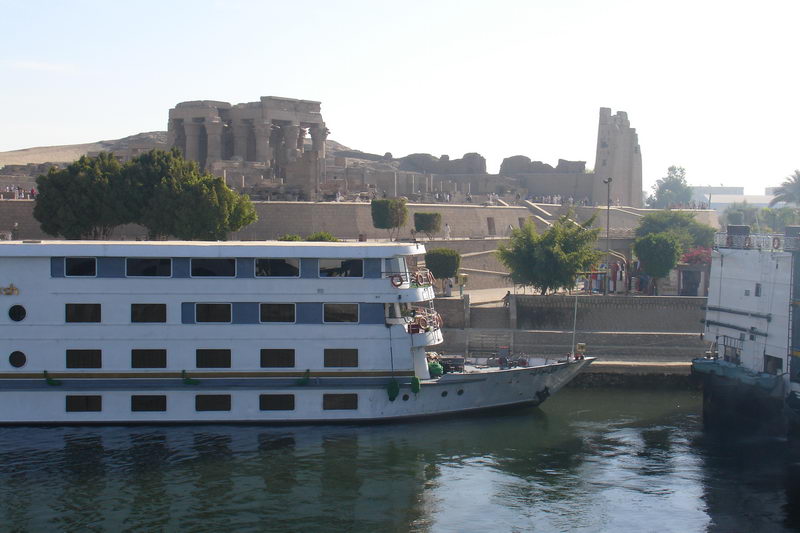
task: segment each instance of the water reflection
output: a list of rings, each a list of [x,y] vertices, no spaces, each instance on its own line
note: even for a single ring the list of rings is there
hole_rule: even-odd
[[[702,432],[699,397],[696,393],[566,390],[539,408],[492,416],[361,427],[306,427],[218,426],[78,428],[4,428],[0,435],[0,530],[39,530],[344,531],[706,531],[790,530],[800,523],[796,502],[800,487],[785,466],[800,463],[789,452],[785,442],[745,442]]]

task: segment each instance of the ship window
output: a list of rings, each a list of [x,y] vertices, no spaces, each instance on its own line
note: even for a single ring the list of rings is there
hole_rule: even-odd
[[[769,374],[778,375],[782,373],[783,361],[781,358],[764,354],[764,372]]]
[[[762,292],[762,287],[761,283],[756,283],[755,285],[755,289],[754,294],[756,297],[760,297]]]
[[[263,394],[259,396],[260,410],[264,411],[269,410],[295,410],[295,398],[294,394]]]
[[[286,304],[262,303],[260,306],[260,318],[261,322],[279,322],[283,323],[290,322],[295,322],[295,304]]]
[[[323,394],[323,410],[354,410],[358,409],[358,394]]]
[[[68,303],[65,307],[66,322],[71,323],[97,323],[101,322],[101,304],[72,304]]]
[[[131,398],[131,411],[136,412],[163,412],[167,410],[167,397],[164,395],[133,395]]]
[[[324,349],[324,367],[358,367],[358,349]]]
[[[126,258],[126,274],[130,277],[171,277],[171,259],[167,258]]]
[[[166,368],[167,349],[131,349],[131,368]]]
[[[260,349],[260,366],[263,368],[291,368],[295,366],[295,349]]]
[[[68,395],[66,398],[66,412],[97,412],[101,411],[102,399],[100,395]]]
[[[12,367],[16,368],[20,368],[26,364],[26,356],[23,352],[19,351],[13,351],[9,356],[9,363]]]
[[[136,323],[166,323],[166,304],[131,304],[131,322]]]
[[[326,303],[324,306],[324,322],[329,323],[357,323],[359,319],[359,315],[358,304],[338,303]]]
[[[26,310],[23,306],[19,305],[14,305],[9,308],[8,313],[9,317],[12,321],[18,322],[23,320],[26,316]]]
[[[66,368],[102,368],[102,363],[101,350],[91,349],[68,349],[66,352]]]
[[[92,277],[96,276],[96,258],[92,257],[65,257],[65,275],[68,277]]]
[[[196,306],[196,322],[201,323],[231,323],[231,304],[226,303],[222,304],[218,303],[204,304],[197,303]]]
[[[196,368],[231,368],[231,349],[196,349]]]
[[[363,277],[363,260],[359,259],[319,259],[319,277],[323,278],[328,277]]]
[[[300,270],[300,263],[299,259],[259,258],[255,260],[255,272],[257,277],[298,277]]]
[[[234,258],[210,258],[206,259],[194,258],[191,261],[191,273],[192,277],[234,277],[236,274],[236,262]]]
[[[195,405],[196,411],[231,411],[231,395],[197,395],[195,398]]]

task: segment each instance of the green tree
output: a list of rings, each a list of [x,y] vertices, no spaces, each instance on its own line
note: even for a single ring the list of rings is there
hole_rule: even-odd
[[[676,265],[681,253],[681,245],[675,235],[668,232],[651,233],[636,239],[634,243],[634,251],[641,263],[643,271],[652,277],[656,295],[658,292],[657,279],[667,276]]]
[[[371,207],[371,214],[374,227],[378,229],[385,229],[388,231],[390,240],[394,240],[399,233],[401,227],[405,225],[408,217],[408,211],[405,198],[391,198],[389,199],[378,199],[372,200]]]
[[[429,213],[423,212],[418,212],[413,215],[415,231],[423,233],[431,240],[432,236],[440,231],[442,219],[441,213],[433,212]]]
[[[770,202],[769,206],[771,207],[780,202],[791,203],[789,204],[800,205],[800,170],[795,170],[775,191],[775,196]]]
[[[427,251],[425,255],[425,264],[435,278],[441,279],[444,291],[444,280],[447,278],[456,277],[460,266],[461,255],[455,250],[446,248],[436,248]]]
[[[571,289],[574,285],[579,272],[587,270],[599,260],[602,254],[594,248],[600,228],[589,229],[594,222],[594,217],[579,225],[570,219],[571,213],[560,217],[545,233],[539,234],[531,221],[527,221],[523,227],[513,230],[509,242],[501,244],[496,252],[498,259],[510,270],[510,277],[515,284],[531,286],[545,294],[549,291],[565,287]]]
[[[646,202],[649,207],[665,209],[674,204],[685,204],[691,201],[692,191],[685,177],[686,173],[684,167],[670,166],[666,177],[657,180],[656,184],[652,188],[654,193],[648,197]]]
[[[681,246],[680,251],[685,252],[696,247],[712,247],[716,230],[710,226],[696,221],[693,213],[664,210],[649,214],[642,218],[634,233],[637,238],[652,234],[668,232],[673,235]]]
[[[332,235],[331,233],[322,231],[318,231],[307,236],[304,240],[314,242],[339,242],[339,239]]]
[[[38,193],[34,207],[33,214],[45,233],[70,239],[107,239],[115,227],[126,222],[125,211],[119,193],[121,164],[112,154],[104,152],[95,157],[83,156],[60,171],[52,166],[47,175],[40,175],[36,180]]]

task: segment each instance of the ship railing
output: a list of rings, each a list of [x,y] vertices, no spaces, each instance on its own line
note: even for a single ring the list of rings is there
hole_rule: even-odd
[[[383,272],[384,278],[388,278],[394,287],[400,287],[404,285],[408,285],[412,288],[425,287],[432,286],[435,281],[435,279],[428,269],[421,268],[413,271],[393,272]]]
[[[747,235],[724,233],[715,234],[714,243],[714,247],[718,249],[722,248],[727,249],[748,249],[768,251],[768,250],[783,251],[800,251],[800,238],[792,236],[787,237],[785,234],[751,234]]]

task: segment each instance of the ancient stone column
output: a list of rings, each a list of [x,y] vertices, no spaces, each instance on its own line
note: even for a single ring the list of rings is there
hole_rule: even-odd
[[[206,166],[222,159],[222,137],[223,125],[221,121],[207,122],[205,126],[207,138],[207,151]]]
[[[257,122],[254,127],[256,146],[256,160],[260,162],[264,162],[268,164],[271,159],[270,141],[271,129],[271,124],[268,122]]]
[[[236,121],[233,126],[234,148],[234,157],[239,157],[243,160],[247,160],[247,144],[250,126],[246,123],[241,121]]]
[[[299,125],[295,123],[282,126],[284,142],[286,149],[286,154],[289,161],[295,161],[298,156],[298,143]]]
[[[325,143],[328,133],[327,129],[324,124],[315,124],[310,129],[310,135],[312,139],[312,151],[319,153],[319,157],[324,158],[325,156]]]
[[[186,139],[186,148],[184,156],[185,159],[202,163],[198,159],[200,151],[199,143],[201,131],[203,124],[190,121],[184,121],[184,128]]]

